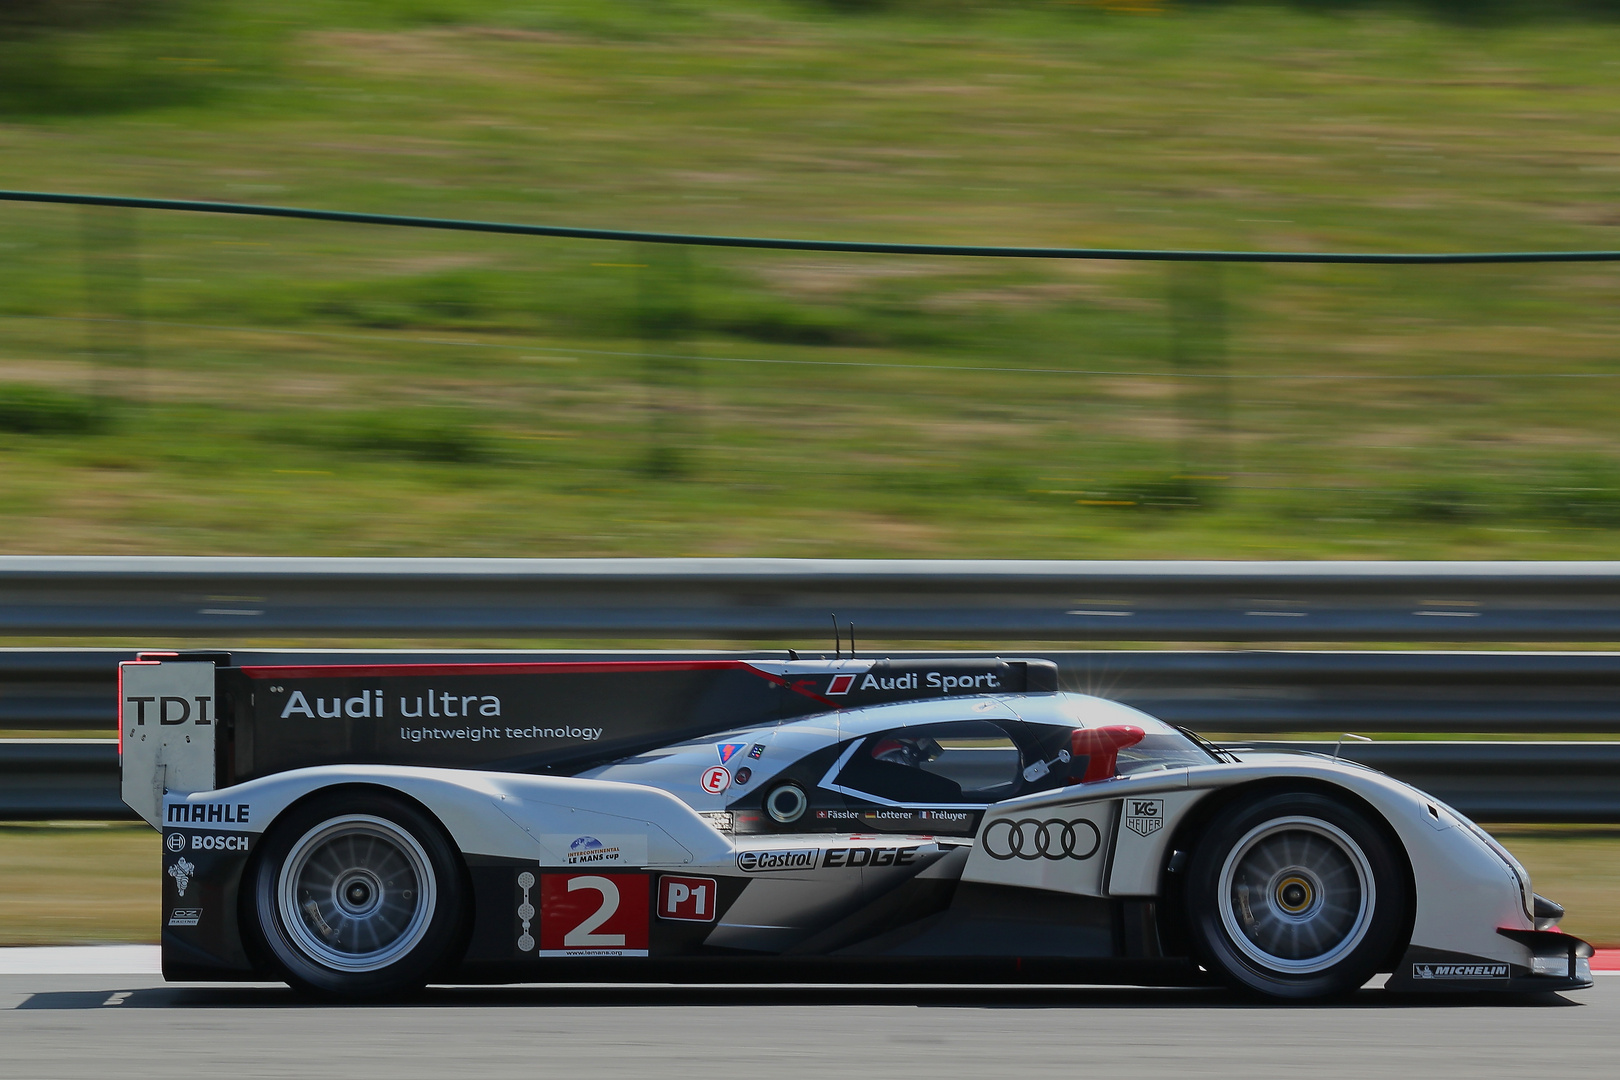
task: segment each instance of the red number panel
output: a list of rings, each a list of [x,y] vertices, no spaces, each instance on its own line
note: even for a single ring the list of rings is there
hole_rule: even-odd
[[[649,877],[635,874],[541,874],[540,879],[540,956],[648,956],[649,920]]]

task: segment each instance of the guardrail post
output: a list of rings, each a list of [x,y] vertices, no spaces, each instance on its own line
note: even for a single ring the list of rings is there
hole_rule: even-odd
[[[87,349],[94,373],[96,397],[104,410],[120,398],[137,402],[145,401],[145,353],[138,226],[135,209],[83,206],[80,213],[80,232],[88,332]]]
[[[642,471],[652,478],[671,478],[689,475],[696,470],[695,456],[699,367],[697,361],[681,354],[687,351],[683,346],[695,324],[692,297],[692,264],[687,248],[673,245],[641,244],[636,315],[644,352],[642,371],[647,398],[648,434]]]
[[[1231,465],[1231,403],[1227,356],[1227,308],[1222,264],[1210,262],[1178,262],[1170,264],[1168,290],[1170,330],[1169,359],[1178,376],[1177,401],[1181,417],[1179,467],[1182,477],[1198,489],[1229,472]]]

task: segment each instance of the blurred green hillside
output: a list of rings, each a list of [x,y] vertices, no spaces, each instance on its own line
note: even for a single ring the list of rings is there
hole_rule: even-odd
[[[1609,557],[1620,528],[1620,266],[1363,268],[1057,263],[681,249],[0,203],[0,551],[482,555],[689,554],[1124,557]],[[231,0],[0,0],[0,186],[668,231],[993,244],[1411,251],[1620,248],[1620,23],[1611,4],[1076,2],[665,0],[288,0],[272,9]]]

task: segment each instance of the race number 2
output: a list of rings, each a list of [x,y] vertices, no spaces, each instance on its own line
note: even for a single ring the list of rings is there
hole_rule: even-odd
[[[542,874],[540,878],[540,956],[648,956],[649,920],[649,878],[640,874]]]

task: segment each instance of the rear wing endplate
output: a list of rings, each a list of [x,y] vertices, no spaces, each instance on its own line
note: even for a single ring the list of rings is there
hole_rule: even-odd
[[[122,800],[154,828],[160,828],[164,793],[212,790],[216,785],[216,734],[218,727],[215,662],[205,659],[179,658],[172,654],[142,654],[139,659],[119,664],[120,763]]]

